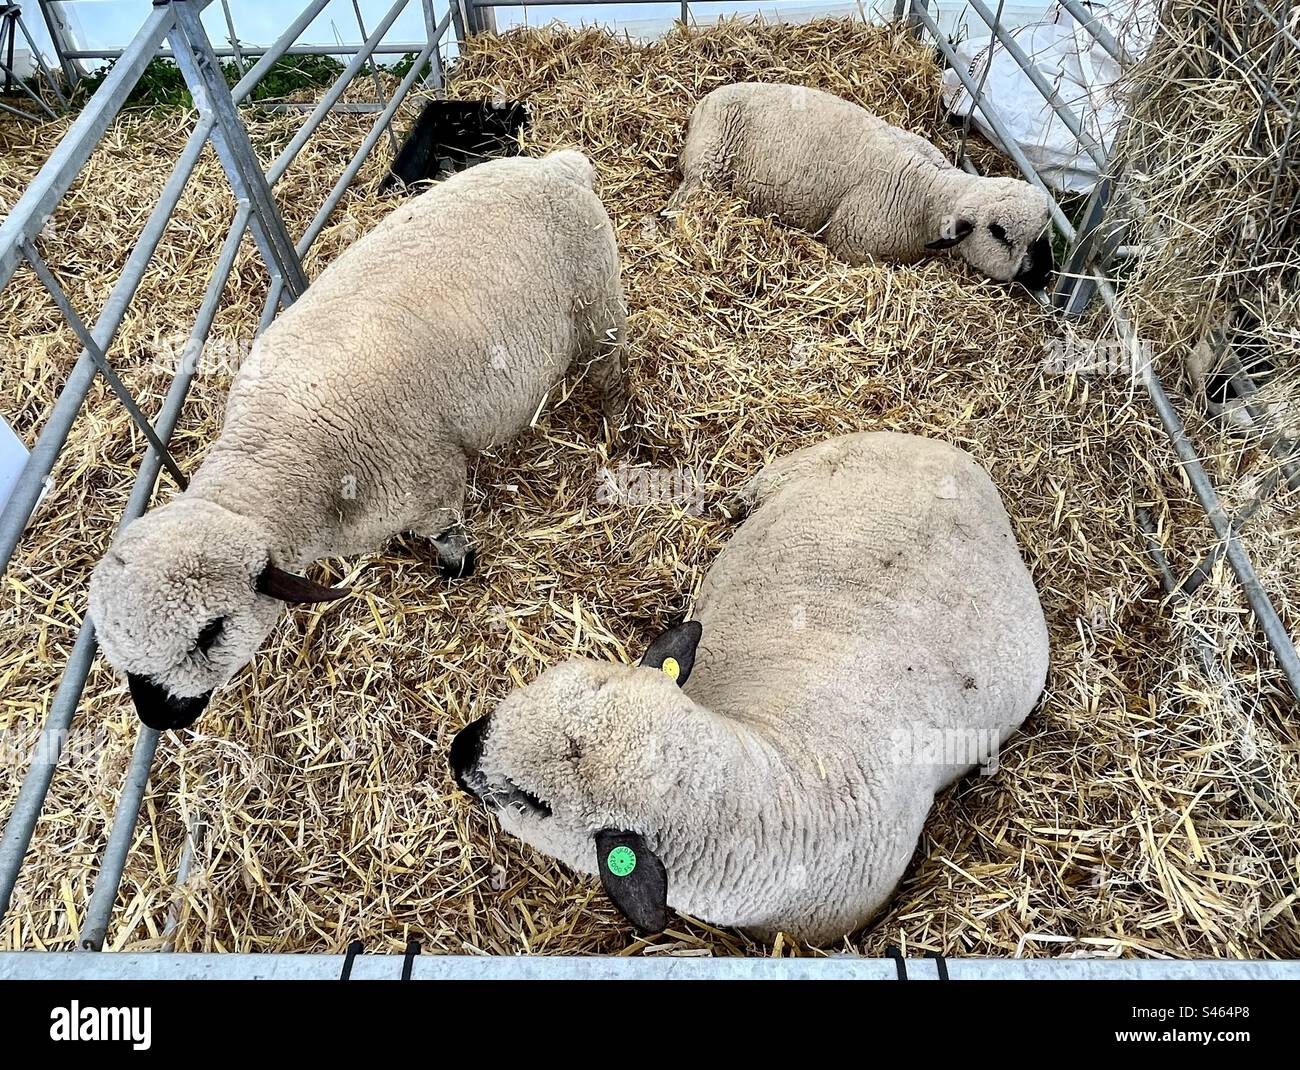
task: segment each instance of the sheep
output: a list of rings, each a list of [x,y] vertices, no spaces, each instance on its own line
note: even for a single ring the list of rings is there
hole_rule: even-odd
[[[553,386],[576,364],[585,364],[614,430],[626,400],[622,356],[626,314],[614,231],[594,188],[595,168],[580,152],[563,150],[541,159],[509,158],[474,166],[401,205],[346,251],[258,339],[230,389],[223,430],[184,494],[126,526],[93,572],[88,608],[108,663],[126,674],[141,720],[159,730],[193,724],[213,693],[251,659],[287,603],[329,600],[346,594],[294,575],[321,557],[369,552],[401,532],[431,540],[445,575],[452,579],[472,572],[475,556],[461,525],[468,465],[479,452],[506,443],[530,424]]]
[[[577,658],[551,668],[456,734],[449,761],[457,784],[496,813],[502,829],[581,873],[598,872],[614,904],[643,932],[663,928],[668,904],[688,915],[770,939],[778,930],[813,944],[833,940],[864,925],[886,904],[909,862],[935,795],[980,763],[993,764],[999,746],[1027,717],[1045,686],[1049,642],[1041,606],[993,482],[968,454],[945,443],[881,431],[846,435],[790,453],[760,471],[739,495],[750,511],[704,577],[691,620],[655,638],[637,668]]]
[[[694,108],[678,163],[682,181],[664,211],[671,216],[702,182],[731,190],[757,210],[817,236],[839,257],[855,265],[880,260],[912,264],[934,250],[955,249],[971,265],[996,281],[1019,281],[1031,289],[1042,288],[1053,269],[1049,236],[1050,200],[1044,193],[1020,179],[973,176],[950,164],[939,150],[917,135],[892,126],[853,103],[815,89],[783,84],[740,83],[721,87],[707,94]]]

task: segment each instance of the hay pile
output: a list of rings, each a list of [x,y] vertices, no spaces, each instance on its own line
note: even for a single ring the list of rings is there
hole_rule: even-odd
[[[592,155],[619,238],[629,299],[634,427],[630,451],[607,451],[589,395],[559,399],[515,446],[477,465],[468,507],[481,571],[450,588],[406,546],[333,566],[359,593],[336,608],[296,611],[183,742],[164,739],[108,938],[111,949],[160,948],[169,906],[177,909],[176,950],[336,951],[360,937],[371,951],[399,951],[410,936],[436,952],[806,954],[782,940],[773,948],[682,918],[652,942],[630,937],[592,879],[579,879],[510,840],[453,789],[444,759],[452,734],[515,687],[567,655],[633,658],[656,629],[680,616],[728,531],[719,518],[663,502],[631,507],[599,501],[602,466],[697,467],[720,493],[779,451],[867,427],[930,434],[966,447],[992,469],[1048,610],[1055,660],[1044,705],[1005,753],[998,776],[973,779],[938,802],[917,860],[888,914],[847,946],[876,954],[889,942],[965,955],[1271,956],[1300,952],[1293,898],[1297,843],[1294,756],[1282,761],[1276,696],[1260,692],[1247,757],[1243,731],[1175,642],[1133,520],[1135,500],[1189,524],[1196,513],[1153,418],[1118,382],[1076,380],[1043,371],[1057,328],[1029,299],[946,262],[850,269],[809,238],[751,216],[731,197],[704,193],[671,225],[653,217],[674,185],[671,165],[691,103],[711,87],[738,78],[795,79],[842,93],[946,145],[933,55],[888,29],[831,19],[801,26],[732,23],[637,46],[594,31],[530,31],[483,38],[460,63],[454,94],[530,98],[535,119],[525,151],[575,144]],[[2,728],[33,726],[46,709],[84,606],[85,581],[125,500],[140,445],[111,397],[98,387],[57,472],[57,484],[5,581]],[[104,741],[59,771],[1,945],[67,948],[79,924],[136,726],[125,688],[97,663],[80,716]],[[117,193],[79,191],[59,217],[89,216],[84,232],[61,226],[49,260],[77,265],[65,278],[87,305],[106,293],[105,250],[124,250],[143,175],[178,142],[173,119],[119,123],[88,184]],[[152,333],[188,325],[204,265],[224,231],[221,196],[188,199],[165,245],[170,272],[152,275],[114,357],[151,407],[167,385],[149,357]],[[75,353],[25,276],[0,295],[6,410],[30,436]],[[315,271],[393,205],[375,194],[383,161],[371,163],[312,254]],[[280,198],[297,233],[334,173],[348,130],[336,130],[291,172]],[[215,432],[226,379],[201,376],[178,436],[181,461],[192,469]],[[264,288],[248,255],[216,327],[219,337],[250,337]],[[0,195],[10,199],[42,154],[10,128]],[[188,823],[208,827],[188,883],[172,887]],[[17,790],[8,769],[0,773],[0,808]]]
[[[1131,227],[1129,238],[1147,249],[1123,277],[1122,302],[1162,373],[1184,396],[1179,410],[1229,513],[1244,509],[1262,491],[1265,503],[1242,529],[1242,541],[1294,640],[1300,630],[1300,541],[1296,537],[1300,489],[1286,489],[1283,460],[1300,439],[1300,50],[1289,5],[1266,2],[1261,11],[1249,0],[1165,0],[1154,46],[1128,77],[1133,100],[1122,151],[1129,161],[1115,218]],[[1262,639],[1231,572],[1223,563],[1177,614],[1187,646],[1200,645],[1219,651],[1219,682],[1229,709],[1239,708],[1241,755],[1257,763],[1264,780],[1274,777],[1278,762],[1291,770],[1300,736],[1300,718],[1285,681],[1268,654],[1261,655]],[[1255,400],[1279,439],[1271,450],[1259,434],[1248,434],[1209,414],[1203,394],[1234,356],[1248,369],[1270,361],[1277,373]],[[1200,559],[1218,540],[1204,521],[1170,527],[1166,545],[1177,580],[1193,575]],[[1300,861],[1292,856],[1288,895],[1294,901]],[[1257,803],[1260,815],[1268,815],[1276,804],[1266,793]],[[1278,782],[1295,784],[1290,770]],[[1294,790],[1284,804],[1294,808]]]

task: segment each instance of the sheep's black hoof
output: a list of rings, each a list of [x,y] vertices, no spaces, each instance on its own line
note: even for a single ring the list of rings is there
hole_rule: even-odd
[[[449,581],[459,580],[467,578],[474,573],[477,562],[477,554],[473,547],[469,546],[458,561],[449,561],[443,560],[440,564],[440,571],[443,578]]]
[[[725,519],[731,522],[737,522],[746,518],[751,510],[752,504],[740,495],[736,495],[725,498],[717,503],[718,510]]]

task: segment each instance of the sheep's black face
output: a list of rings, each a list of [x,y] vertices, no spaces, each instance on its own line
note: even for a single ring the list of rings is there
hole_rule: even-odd
[[[460,788],[480,801],[491,810],[498,811],[508,807],[537,818],[549,817],[552,813],[550,806],[532,793],[520,787],[503,774],[490,779],[482,769],[483,748],[491,717],[484,716],[462,729],[454,738],[450,749],[449,760],[454,779]]]
[[[1029,247],[1022,261],[1022,267],[1015,280],[1032,290],[1044,289],[1054,269],[1052,245],[1046,233],[1037,238]]]
[[[148,727],[160,732],[168,730],[186,728],[193,724],[208,705],[212,691],[193,697],[180,697],[174,696],[145,676],[128,674],[129,688],[140,720]]]
[[[128,678],[131,694],[143,724],[160,731],[190,727],[206,707],[213,691],[246,665],[274,626],[285,604],[329,601],[343,597],[347,590],[327,587],[274,566],[269,560],[269,535],[255,522],[210,501],[183,496],[130,523],[95,569],[90,584],[89,611],[105,658]]]

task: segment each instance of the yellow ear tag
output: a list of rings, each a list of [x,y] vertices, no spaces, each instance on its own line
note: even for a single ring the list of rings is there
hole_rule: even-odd
[[[677,681],[680,675],[680,666],[676,659],[670,657],[666,657],[661,667],[663,673],[675,681]]]

